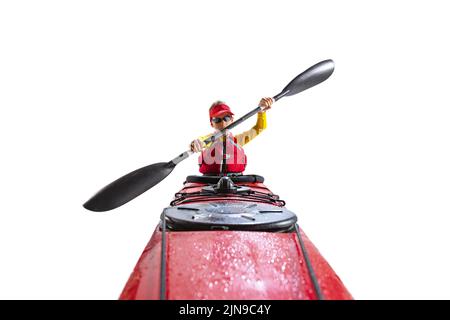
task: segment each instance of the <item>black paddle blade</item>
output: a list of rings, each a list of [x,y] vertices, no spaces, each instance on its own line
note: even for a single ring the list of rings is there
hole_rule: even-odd
[[[333,60],[329,59],[318,63],[309,68],[292,80],[279,94],[274,97],[275,101],[276,101],[282,97],[294,95],[310,88],[324,81],[330,77],[334,70],[334,64]]]
[[[122,177],[111,183],[102,189],[83,205],[87,209],[92,211],[101,212],[114,209],[130,201],[159,183],[171,173],[175,166],[174,162],[170,161],[166,163],[156,163],[136,170]]]

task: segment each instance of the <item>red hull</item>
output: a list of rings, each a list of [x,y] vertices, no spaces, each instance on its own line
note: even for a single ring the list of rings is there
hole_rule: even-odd
[[[282,233],[246,231],[168,231],[165,235],[165,248],[162,248],[162,234],[159,226],[143,253],[119,299],[283,299],[352,299],[352,297],[329,265],[303,232],[288,232]],[[161,278],[161,255],[163,249],[166,254],[165,276]],[[185,188],[195,193],[195,184],[186,184]],[[255,184],[255,187],[266,188],[261,184]],[[160,291],[162,285],[164,290]]]

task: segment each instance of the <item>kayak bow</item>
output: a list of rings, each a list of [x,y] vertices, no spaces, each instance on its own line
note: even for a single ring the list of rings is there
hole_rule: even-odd
[[[297,215],[285,208],[284,203],[264,185],[262,177],[253,175],[242,175],[231,177],[205,176],[188,176],[182,189],[161,215],[161,221],[139,260],[119,299],[233,299],[353,299],[339,278],[297,224]]]

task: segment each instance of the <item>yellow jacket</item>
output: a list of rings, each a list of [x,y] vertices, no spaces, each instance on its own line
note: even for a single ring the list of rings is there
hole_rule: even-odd
[[[267,126],[266,112],[259,112],[257,117],[257,121],[255,125],[249,130],[243,132],[239,134],[234,136],[236,139],[237,143],[241,146],[243,146],[252,140],[264,130]],[[207,135],[199,137],[198,139],[202,141],[208,138],[214,134],[212,133]],[[204,147],[209,147],[212,143],[213,142],[211,142]]]

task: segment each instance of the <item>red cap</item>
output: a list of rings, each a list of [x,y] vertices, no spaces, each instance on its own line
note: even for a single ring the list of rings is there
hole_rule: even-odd
[[[211,119],[215,117],[218,117],[225,114],[234,115],[228,105],[222,103],[215,105],[212,109],[211,108],[209,113],[210,119]]]

